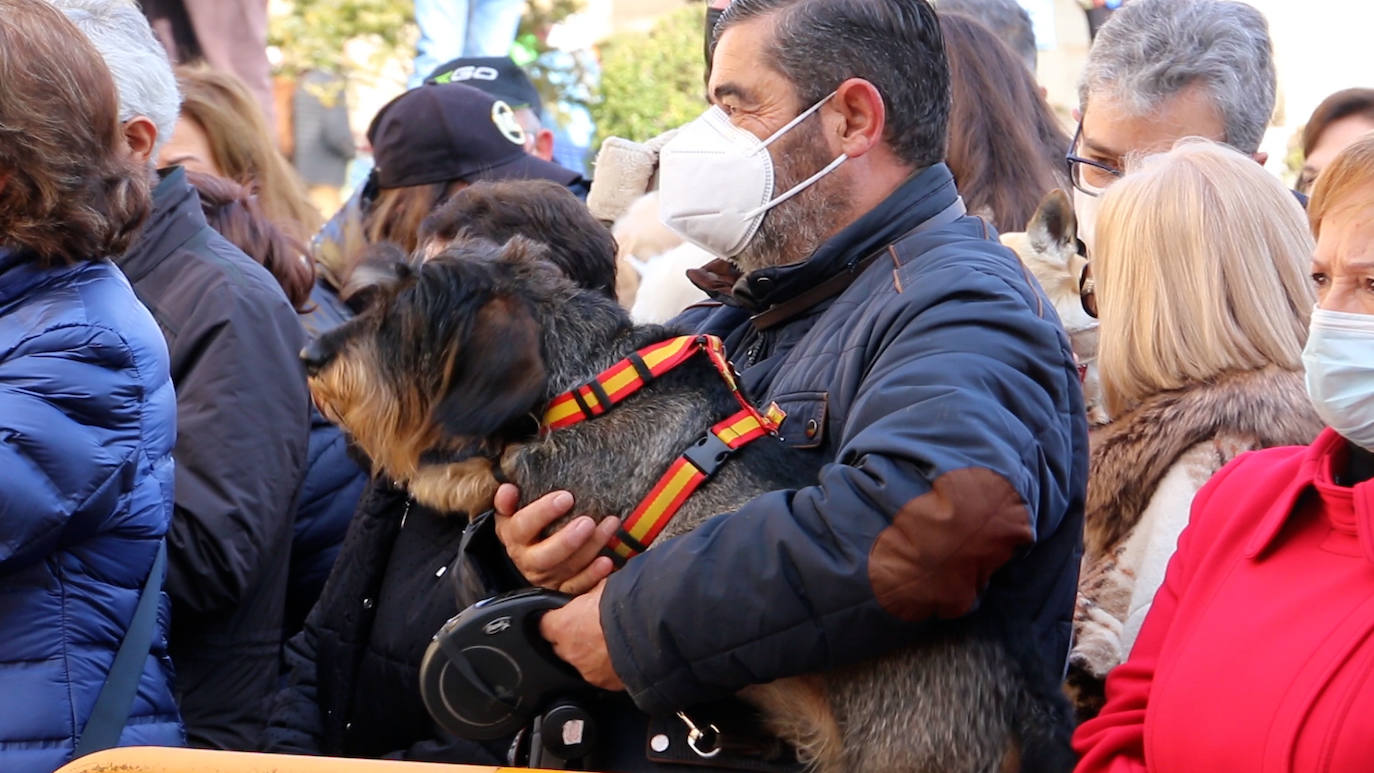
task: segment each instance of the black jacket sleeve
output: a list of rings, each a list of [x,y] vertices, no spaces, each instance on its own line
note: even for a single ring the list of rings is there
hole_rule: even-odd
[[[181,609],[200,615],[224,614],[235,609],[265,569],[260,555],[278,540],[289,539],[295,499],[304,469],[309,427],[309,400],[298,356],[304,333],[285,297],[246,283],[223,282],[181,302],[201,305],[201,312],[187,317],[175,336],[172,357],[177,396],[178,438],[176,446],[175,515],[169,534],[168,592]]]

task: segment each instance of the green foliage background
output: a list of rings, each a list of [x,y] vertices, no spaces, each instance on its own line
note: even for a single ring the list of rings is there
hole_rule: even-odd
[[[278,70],[281,74],[293,77],[312,69],[348,76],[350,66],[344,56],[345,45],[356,38],[371,38],[377,44],[373,59],[380,62],[409,50],[411,56],[416,35],[413,16],[413,0],[294,0],[269,18],[269,44],[282,50],[283,60]]]
[[[596,148],[608,136],[618,136],[637,141],[643,141],[695,118],[706,108],[704,76],[703,42],[705,6],[700,3],[691,3],[661,18],[648,34],[624,34],[613,37],[600,47],[601,73],[599,94],[588,106],[597,127]]]
[[[599,80],[586,71],[583,60],[564,58],[566,71],[554,71],[540,57],[549,51],[543,40],[548,29],[580,8],[584,0],[530,0],[512,54],[526,67],[549,108],[561,101],[585,103],[598,128],[594,149],[609,135],[643,141],[692,119],[705,109],[704,90],[703,33],[705,6],[700,0],[684,0],[684,6],[662,17],[647,34],[621,33],[599,46],[600,82],[589,92],[585,87]],[[389,60],[413,58],[416,33],[413,16],[413,0],[295,0],[274,7],[269,22],[269,44],[281,50],[282,58],[278,73],[293,78],[312,69],[349,77],[362,76]],[[368,39],[372,46],[371,62],[350,62],[344,57],[345,46],[354,39]]]

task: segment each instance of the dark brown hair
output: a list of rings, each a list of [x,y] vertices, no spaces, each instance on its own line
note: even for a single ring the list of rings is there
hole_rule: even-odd
[[[988,214],[999,231],[1022,231],[1046,193],[1055,188],[1067,188],[1068,181],[1063,159],[1070,140],[1040,93],[1036,82],[1019,58],[982,24],[959,13],[941,14],[940,19],[951,73],[952,103],[947,162],[971,213]]]
[[[1374,135],[1366,135],[1340,151],[1317,179],[1307,209],[1310,226],[1314,236],[1319,237],[1324,219],[1337,213],[1355,209],[1374,210]]]
[[[111,74],[94,46],[62,13],[43,0],[0,0],[0,244],[30,252],[47,265],[121,255],[129,246],[150,209],[150,170],[135,162],[127,150],[118,116],[118,95]]]
[[[1302,137],[1302,150],[1304,156],[1308,156],[1330,125],[1345,118],[1358,115],[1374,121],[1374,89],[1364,88],[1351,88],[1336,92],[1324,99],[1313,112],[1303,130]]]
[[[506,180],[476,183],[455,194],[422,223],[418,237],[428,253],[430,240],[446,245],[462,238],[475,237],[503,244],[518,235],[546,245],[549,259],[579,286],[615,298],[616,241],[610,232],[567,187],[546,180]]]
[[[207,174],[187,171],[187,179],[198,192],[204,214],[209,225],[246,254],[261,264],[273,275],[297,311],[303,313],[311,311],[310,296],[315,278],[313,263],[307,256],[305,245],[284,231],[266,215],[257,196],[245,187],[233,181]]]
[[[322,224],[321,215],[308,198],[304,185],[290,164],[275,146],[272,133],[257,101],[242,81],[232,74],[199,66],[191,67],[176,67],[177,81],[182,94],[181,120],[192,120],[205,134],[215,165],[224,176],[257,191],[262,211],[282,228],[289,230],[292,236],[303,241],[315,233]]]

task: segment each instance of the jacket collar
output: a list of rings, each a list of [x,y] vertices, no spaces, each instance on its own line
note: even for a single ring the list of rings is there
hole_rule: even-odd
[[[1095,558],[1108,556],[1127,539],[1149,505],[1160,482],[1185,452],[1199,443],[1223,434],[1245,438],[1257,448],[1310,444],[1324,427],[1312,408],[1301,375],[1272,366],[1259,370],[1222,374],[1209,381],[1155,394],[1090,433],[1090,475],[1085,506],[1085,555]]]
[[[160,179],[153,191],[153,210],[138,239],[126,254],[116,261],[131,283],[137,282],[207,227],[198,195],[187,180],[183,167],[176,166],[158,171]]]
[[[1245,557],[1254,560],[1277,543],[1284,527],[1296,513],[1301,498],[1311,490],[1322,497],[1320,482],[1330,485],[1336,465],[1343,463],[1348,450],[1348,441],[1328,427],[1310,446],[1294,479],[1277,497],[1261,519],[1253,535],[1246,546]],[[1350,488],[1351,502],[1330,501],[1323,497],[1323,511],[1333,507],[1353,507],[1354,522],[1360,546],[1366,560],[1374,564],[1374,481],[1364,481]],[[1331,518],[1327,512],[1324,517]]]
[[[866,256],[892,242],[951,205],[958,195],[952,175],[945,164],[938,163],[914,174],[878,205],[824,243],[807,259],[791,264],[761,269],[741,277],[727,261],[714,261],[701,269],[689,273],[698,286],[724,302],[754,311],[762,311],[791,299],[842,271],[850,269]]]
[[[0,308],[22,299],[34,288],[49,279],[57,269],[41,267],[34,257],[23,250],[13,250],[0,247]]]

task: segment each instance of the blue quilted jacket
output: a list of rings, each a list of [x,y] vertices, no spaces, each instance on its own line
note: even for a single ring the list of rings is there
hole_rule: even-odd
[[[172,514],[175,402],[163,336],[116,267],[105,261],[44,270],[20,254],[0,251],[0,769],[8,773],[51,771],[69,760],[127,628]],[[148,656],[121,745],[182,745],[184,738],[173,697],[171,664],[165,649],[169,605],[163,596],[152,653]]]

